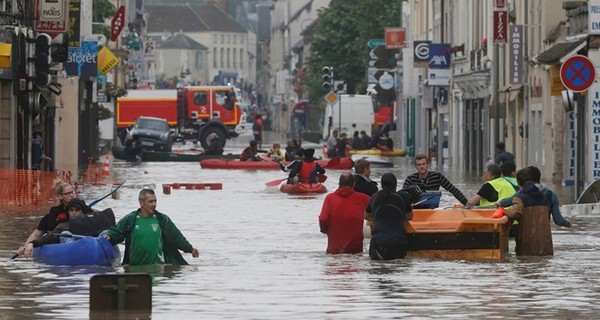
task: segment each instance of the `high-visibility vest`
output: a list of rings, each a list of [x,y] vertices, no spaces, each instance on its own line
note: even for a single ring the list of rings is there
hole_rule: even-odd
[[[498,201],[511,196],[515,194],[516,192],[513,186],[507,181],[504,178],[501,177],[494,179],[487,182],[495,189],[498,194]],[[480,201],[480,206],[483,207],[491,206],[495,206],[495,202],[491,202],[483,198]]]

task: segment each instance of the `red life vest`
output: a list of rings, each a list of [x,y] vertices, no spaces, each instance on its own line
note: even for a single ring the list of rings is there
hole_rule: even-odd
[[[311,173],[315,170],[317,163],[313,161],[314,162],[310,162],[302,161],[302,166],[298,174],[299,182],[304,183],[310,183],[310,177]]]

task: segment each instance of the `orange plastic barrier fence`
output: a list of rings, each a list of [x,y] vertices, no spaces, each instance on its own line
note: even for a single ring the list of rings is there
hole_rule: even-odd
[[[0,168],[0,211],[13,212],[30,212],[45,209],[55,204],[57,200],[52,190],[53,180],[59,176],[64,180],[68,182],[70,179],[70,173],[61,172],[63,173],[33,170],[5,169]]]

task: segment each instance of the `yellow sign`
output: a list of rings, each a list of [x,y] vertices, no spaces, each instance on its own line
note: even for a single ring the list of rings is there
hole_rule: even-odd
[[[4,43],[0,44],[0,68],[5,69],[11,69],[11,56],[12,44],[9,44]]]
[[[107,47],[103,47],[98,53],[98,70],[102,72],[105,75],[109,72],[118,64],[119,60]]]
[[[338,95],[336,94],[332,91],[330,91],[325,97],[325,99],[328,103],[332,105],[336,103],[338,99]]]
[[[562,83],[560,79],[560,65],[554,65],[549,68],[551,79],[550,87],[551,91],[551,96],[558,96],[558,97],[562,96],[562,91],[566,89]]]

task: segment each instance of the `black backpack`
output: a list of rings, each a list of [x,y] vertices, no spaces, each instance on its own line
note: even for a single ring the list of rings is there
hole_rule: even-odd
[[[102,211],[87,213],[83,213],[77,216],[69,218],[69,229],[73,235],[93,236],[96,237],[103,231],[111,227],[116,225],[115,216],[111,208],[109,208]]]

